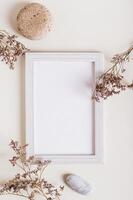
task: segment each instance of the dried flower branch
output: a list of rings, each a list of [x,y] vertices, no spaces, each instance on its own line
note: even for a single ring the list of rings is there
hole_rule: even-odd
[[[53,200],[60,199],[61,193],[65,187],[61,186],[58,189],[53,185],[47,182],[43,177],[43,173],[48,165],[49,165],[50,161],[45,160],[45,161],[38,160],[33,157],[35,156],[32,156],[28,158],[26,158],[26,149],[27,145],[21,146],[20,147],[19,143],[12,140],[10,144],[10,146],[16,154],[10,159],[12,166],[18,166],[22,171],[22,173],[18,173],[14,178],[3,185],[0,186],[0,195],[15,195],[19,196],[24,197],[29,200],[35,200],[37,196],[37,195],[41,195],[44,199],[49,200]]]
[[[21,43],[16,40],[17,36],[13,35],[11,35],[5,31],[4,30],[0,30],[0,56],[4,62],[10,66],[10,69],[14,69],[14,65],[17,60],[18,57],[22,55],[29,50]]]
[[[98,102],[100,102],[100,99],[106,99],[111,96],[115,94],[119,94],[122,91],[127,89],[128,88],[133,89],[133,82],[128,84],[124,77],[123,73],[126,71],[125,66],[126,63],[130,61],[130,55],[133,50],[133,46],[131,46],[128,50],[120,54],[115,55],[110,62],[114,65],[110,68],[97,79],[95,88],[92,99],[93,98]]]

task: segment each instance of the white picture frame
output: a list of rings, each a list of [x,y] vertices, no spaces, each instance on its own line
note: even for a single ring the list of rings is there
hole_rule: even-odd
[[[51,160],[55,162],[71,162],[75,163],[90,162],[99,162],[103,161],[103,108],[102,103],[98,103],[94,100],[92,100],[92,95],[97,75],[99,75],[103,70],[103,54],[98,52],[31,52],[27,52],[25,58],[25,102],[26,124],[26,143],[29,144],[27,152],[28,156],[33,155],[38,158]]]

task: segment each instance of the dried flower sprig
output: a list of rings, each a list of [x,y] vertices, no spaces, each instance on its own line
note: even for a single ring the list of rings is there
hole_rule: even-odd
[[[22,55],[29,50],[21,43],[16,40],[17,36],[13,35],[12,35],[8,33],[4,30],[0,30],[0,56],[5,63],[9,65],[10,69],[14,69],[14,65],[17,60],[18,57]]]
[[[115,55],[112,59],[111,61],[112,65],[112,67],[110,68],[97,79],[95,88],[92,99],[93,98],[94,99],[98,102],[100,102],[100,99],[106,99],[111,96],[115,94],[119,94],[122,91],[126,90],[128,88],[132,88],[133,90],[133,82],[131,83],[127,83],[127,81],[125,79],[123,74],[126,70],[125,68],[125,64],[130,61],[130,55],[133,50],[133,46],[131,46],[128,50],[120,54]]]
[[[21,146],[20,147],[19,143],[12,140],[10,144],[10,146],[16,154],[10,159],[12,166],[18,166],[22,171],[22,173],[18,173],[15,177],[3,185],[0,186],[0,195],[15,195],[19,196],[24,197],[29,200],[35,200],[37,196],[37,195],[41,195],[45,200],[54,200],[58,199],[59,200],[62,192],[64,188],[65,187],[61,186],[57,188],[53,185],[52,184],[47,182],[43,177],[43,173],[47,166],[49,165],[50,161],[45,160],[45,161],[38,160],[33,156],[26,158],[26,149],[27,145]]]

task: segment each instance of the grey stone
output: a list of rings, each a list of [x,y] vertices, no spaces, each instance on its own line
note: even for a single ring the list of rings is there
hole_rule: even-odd
[[[84,179],[77,175],[73,174],[71,174],[63,176],[66,178],[64,178],[66,183],[70,188],[79,193],[84,195],[88,195],[91,191],[92,190],[90,184],[84,180]]]

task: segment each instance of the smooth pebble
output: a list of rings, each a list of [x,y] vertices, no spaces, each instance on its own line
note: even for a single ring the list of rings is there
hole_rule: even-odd
[[[90,184],[84,180],[84,179],[79,176],[74,174],[69,174],[71,175],[65,175],[64,178],[65,176],[65,181],[68,186],[75,191],[81,194],[86,195],[90,193],[92,189],[91,188]]]

